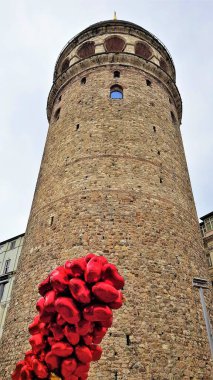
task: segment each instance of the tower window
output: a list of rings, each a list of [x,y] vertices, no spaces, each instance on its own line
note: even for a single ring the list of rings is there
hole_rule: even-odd
[[[86,84],[86,77],[83,77],[81,80],[81,84],[84,84],[82,85]]]
[[[77,51],[77,56],[78,54],[79,58],[84,59],[89,57],[95,54],[95,45],[94,41],[89,41],[82,44]]]
[[[60,115],[60,110],[62,109],[58,108],[55,113],[54,116],[55,120],[57,121],[59,119]]]
[[[114,78],[120,78],[120,72],[118,71],[114,71]]]
[[[122,52],[124,50],[126,42],[125,41],[123,38],[116,36],[112,36],[106,39],[104,44],[105,46],[105,50],[108,52]]]
[[[128,347],[131,343],[130,340],[130,336],[128,333],[126,336],[126,341]]]
[[[76,131],[80,128],[80,124],[77,124],[76,127]]]
[[[160,58],[160,62],[159,63],[161,68],[166,72],[168,71],[168,66],[166,62],[163,58]]]
[[[149,60],[151,57],[153,53],[152,50],[149,45],[143,42],[139,41],[138,41],[135,46],[135,54],[147,60]]]
[[[147,79],[146,82],[147,86],[151,87],[152,82],[151,81]]]
[[[171,110],[171,116],[173,124],[176,125],[177,121],[175,116],[173,112]]]
[[[61,71],[62,73],[68,69],[69,67],[69,59],[68,58],[64,60],[61,67]]]
[[[49,226],[52,226],[54,221],[54,216],[51,216],[49,222]]]
[[[122,87],[117,85],[113,85],[110,89],[110,98],[113,99],[123,99],[123,91]]]

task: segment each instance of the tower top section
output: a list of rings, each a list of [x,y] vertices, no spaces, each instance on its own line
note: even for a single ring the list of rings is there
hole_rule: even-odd
[[[57,60],[55,67],[53,81],[53,85],[49,95],[47,109],[48,119],[50,119],[51,112],[54,100],[59,91],[70,79],[86,70],[100,66],[118,64],[116,65],[131,66],[140,69],[154,76],[168,86],[170,83],[170,92],[174,91],[174,86],[177,90],[175,83],[176,77],[174,64],[170,55],[163,43],[159,41],[157,37],[141,27],[133,23],[115,19],[113,20],[105,21],[94,24],[84,30],[78,34],[67,43],[61,52]],[[181,119],[182,106],[179,94],[175,96],[173,93],[173,98],[179,98],[176,105],[179,110],[179,119]]]

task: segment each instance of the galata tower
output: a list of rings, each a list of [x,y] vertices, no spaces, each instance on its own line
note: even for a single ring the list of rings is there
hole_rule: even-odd
[[[88,380],[211,380],[210,350],[198,290],[192,283],[194,277],[207,278],[207,269],[180,131],[182,108],[181,98],[175,83],[175,69],[172,59],[164,45],[153,35],[141,27],[126,21],[112,20],[97,23],[84,30],[68,42],[60,54],[55,66],[53,84],[48,97],[47,110],[49,129],[21,256],[0,350],[0,379],[8,380],[15,363],[29,347],[28,338],[28,326],[35,314],[35,304],[38,298],[37,285],[50,271],[70,258],[82,256],[88,252],[102,253],[119,268],[126,281],[124,307],[115,313],[114,324],[102,343],[104,353],[100,361],[92,365]],[[205,290],[206,302],[209,306],[210,290]]]

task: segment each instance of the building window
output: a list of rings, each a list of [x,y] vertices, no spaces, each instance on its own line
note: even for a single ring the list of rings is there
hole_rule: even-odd
[[[110,98],[113,99],[123,99],[123,91],[122,87],[117,85],[113,85],[110,89]]]
[[[206,229],[203,221],[200,225],[201,233],[203,237],[204,237],[206,233]]]
[[[171,110],[170,114],[171,112],[171,118],[174,126],[175,125],[177,124],[177,122],[176,118],[173,112]]]
[[[95,43],[92,41],[88,41],[81,45],[77,51],[77,56],[78,54],[79,58],[84,59],[89,57],[95,54]]]
[[[105,50],[110,53],[111,52],[122,52],[124,50],[126,42],[125,41],[123,38],[116,36],[111,36],[105,40],[104,47],[105,45]]]
[[[68,69],[69,67],[69,62],[70,62],[68,58],[64,60],[62,64],[61,71],[62,73]]]
[[[4,274],[7,274],[9,272],[9,268],[11,260],[9,259],[7,260],[6,260],[4,268]]]
[[[210,255],[207,256],[209,267],[212,267],[212,260]]]
[[[82,84],[86,84],[86,77],[83,77],[81,80],[81,84],[84,85]]]
[[[212,216],[208,218],[207,217],[204,221],[205,227],[206,232],[213,230],[213,216]]]
[[[10,245],[10,249],[14,249],[16,244],[16,240],[15,240],[11,242]]]
[[[120,78],[120,72],[118,71],[114,71],[114,78]]]
[[[138,41],[135,46],[135,54],[147,60],[149,60],[151,57],[153,53],[151,47],[147,44],[143,42],[139,41]]]
[[[3,297],[5,286],[8,282],[9,281],[3,281],[5,282],[1,282],[0,285],[0,303]]]
[[[59,120],[60,116],[60,110],[62,109],[58,108],[55,113],[54,116],[54,118],[56,121]]]
[[[163,58],[160,58],[160,62],[159,63],[161,68],[166,72],[168,71],[168,66],[166,62]]]

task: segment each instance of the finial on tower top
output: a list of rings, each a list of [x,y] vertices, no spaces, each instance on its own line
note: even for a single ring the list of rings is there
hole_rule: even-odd
[[[117,15],[115,10],[114,13],[114,18],[112,19],[117,20]]]

